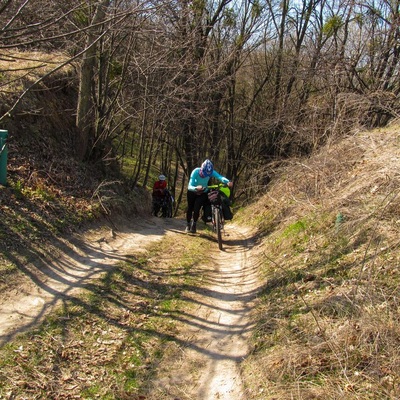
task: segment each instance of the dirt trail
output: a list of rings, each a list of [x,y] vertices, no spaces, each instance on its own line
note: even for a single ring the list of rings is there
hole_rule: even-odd
[[[202,290],[190,296],[195,306],[186,313],[179,327],[180,343],[187,344],[169,352],[175,356],[162,361],[156,378],[153,382],[148,399],[179,399],[206,400],[219,399],[240,400],[245,399],[238,364],[248,353],[247,339],[252,329],[250,317],[251,304],[257,291],[257,282],[255,268],[251,260],[252,241],[250,232],[229,223],[226,228],[224,251],[219,251],[216,244],[212,256],[213,263],[204,267],[202,280],[198,283]],[[135,222],[134,226],[121,231],[96,230],[75,242],[59,242],[56,252],[25,266],[27,281],[21,283],[15,292],[2,295],[0,302],[0,346],[11,339],[19,332],[25,331],[35,325],[62,301],[73,297],[91,280],[128,255],[136,253],[152,242],[159,240],[166,234],[177,235],[177,240],[182,240],[182,233],[176,234],[185,226],[181,220],[152,218]]]
[[[212,256],[213,264],[206,267],[200,286],[204,289],[191,300],[197,305],[185,317],[179,329],[182,340],[187,346],[171,349],[170,353],[176,355],[174,361],[169,357],[160,364],[158,378],[153,383],[151,399],[173,399],[210,400],[218,399],[235,400],[246,400],[238,364],[248,355],[248,338],[253,327],[250,317],[252,303],[258,290],[257,274],[251,258],[251,250],[253,242],[250,238],[250,232],[240,229],[234,225],[228,225],[226,231],[224,251],[215,250]]]
[[[138,219],[129,225],[114,231],[108,228],[87,232],[84,237],[80,237],[70,241],[59,241],[42,257],[38,257],[25,265],[20,263],[19,267],[25,274],[26,280],[19,283],[17,288],[10,292],[2,293],[0,300],[0,346],[13,338],[16,334],[27,330],[41,321],[47,314],[64,300],[71,299],[91,281],[119,261],[124,259],[128,254],[137,253],[150,243],[159,240],[172,229],[182,229],[182,222],[174,219],[165,220],[153,218],[148,220]]]

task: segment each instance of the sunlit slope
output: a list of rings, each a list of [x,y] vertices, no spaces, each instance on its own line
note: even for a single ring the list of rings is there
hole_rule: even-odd
[[[244,367],[249,392],[257,399],[307,399],[316,398],[335,399],[386,399],[400,397],[400,323],[399,292],[400,270],[400,126],[396,124],[384,129],[357,133],[337,143],[329,144],[317,154],[307,159],[291,160],[266,189],[266,194],[257,202],[237,215],[237,220],[250,221],[259,228],[261,235],[259,250],[260,271],[264,285],[255,314],[259,326],[253,336],[253,352]]]

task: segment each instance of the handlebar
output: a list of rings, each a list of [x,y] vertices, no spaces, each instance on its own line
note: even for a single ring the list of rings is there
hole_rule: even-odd
[[[218,189],[222,187],[228,187],[228,184],[219,183],[219,184],[214,185],[210,185],[205,188],[209,189]]]
[[[204,186],[204,187],[200,185],[196,187],[196,191],[199,193],[201,193],[208,189],[210,190],[214,190],[222,188],[227,188],[231,189],[232,188],[228,185],[232,182],[231,181],[227,183],[221,183],[214,185]]]

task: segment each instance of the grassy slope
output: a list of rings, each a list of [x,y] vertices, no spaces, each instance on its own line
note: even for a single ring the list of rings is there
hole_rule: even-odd
[[[258,326],[253,338],[253,352],[243,367],[248,387],[254,399],[340,399],[392,399],[400,397],[400,311],[398,298],[400,277],[400,195],[400,126],[394,125],[385,129],[358,133],[336,144],[329,145],[316,155],[306,160],[291,160],[269,187],[264,197],[250,208],[243,211],[243,220],[250,221],[258,227],[262,236],[259,252],[262,278],[265,282],[256,312]]]

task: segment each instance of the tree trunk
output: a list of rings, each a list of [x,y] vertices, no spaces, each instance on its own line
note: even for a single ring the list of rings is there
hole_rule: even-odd
[[[86,43],[86,50],[83,56],[80,74],[79,88],[77,110],[76,121],[76,125],[78,129],[78,135],[76,145],[77,157],[81,160],[85,159],[90,151],[94,135],[94,107],[92,95],[92,90],[94,83],[94,69],[96,61],[96,55],[98,34],[98,29],[97,25],[104,19],[111,0],[103,0],[97,7],[91,23],[92,27],[88,31],[88,35]]]

